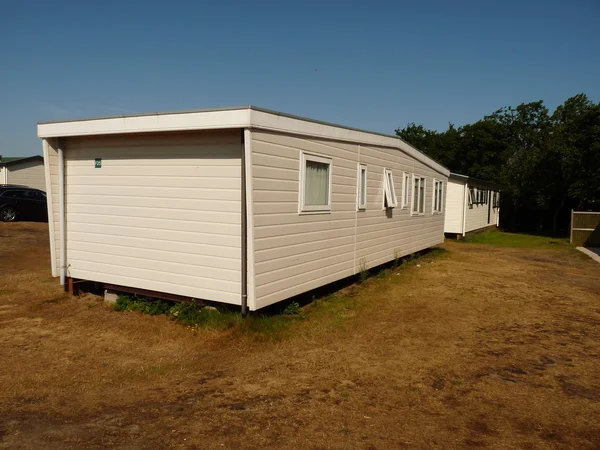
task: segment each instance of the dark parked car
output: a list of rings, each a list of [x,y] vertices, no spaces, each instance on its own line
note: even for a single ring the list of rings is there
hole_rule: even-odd
[[[0,185],[0,221],[9,222],[17,220],[24,220],[47,221],[47,205],[46,194],[42,191],[24,186],[10,185]]]

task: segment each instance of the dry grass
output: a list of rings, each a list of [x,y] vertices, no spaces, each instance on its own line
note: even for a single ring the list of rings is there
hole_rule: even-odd
[[[406,448],[600,448],[600,265],[565,246],[532,249],[449,242],[446,255],[424,256],[416,265],[385,273],[305,308],[305,319],[292,321],[289,332],[280,341],[264,342],[235,330],[192,333],[164,317],[114,312],[95,297],[66,298],[48,272],[47,229],[44,224],[0,224],[0,448],[196,448],[369,449]]]

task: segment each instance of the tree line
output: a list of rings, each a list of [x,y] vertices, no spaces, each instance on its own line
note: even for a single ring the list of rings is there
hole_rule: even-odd
[[[542,100],[502,108],[474,123],[458,127],[450,123],[447,131],[439,132],[410,122],[405,128],[395,130],[398,136],[448,168],[453,172],[498,183],[501,187],[501,227],[513,231],[534,231],[565,235],[568,229],[571,209],[584,210],[600,210],[600,103],[594,103],[584,94],[578,94],[568,99],[551,113]]]

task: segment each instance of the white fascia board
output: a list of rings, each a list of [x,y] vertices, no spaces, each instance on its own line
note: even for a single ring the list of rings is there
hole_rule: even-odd
[[[250,126],[250,111],[247,107],[242,109],[223,110],[181,113],[173,113],[112,118],[103,118],[75,121],[38,124],[38,138],[96,135],[178,131],[238,128],[244,128]]]
[[[252,127],[267,130],[343,141],[360,144],[397,148],[412,157],[447,177],[450,175],[450,171],[433,160],[398,138],[357,130],[345,128],[327,124],[280,115],[258,110],[251,110],[251,119]]]
[[[102,118],[38,124],[38,137],[43,138],[96,135],[181,131],[240,128],[255,128],[293,134],[344,141],[359,144],[396,148],[447,177],[450,171],[398,138],[329,124],[248,107],[231,109],[198,111]]]

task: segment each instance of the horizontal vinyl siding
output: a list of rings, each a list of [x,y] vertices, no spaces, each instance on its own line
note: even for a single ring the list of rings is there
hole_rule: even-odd
[[[448,233],[463,233],[464,201],[464,194],[465,184],[457,181],[449,180],[447,185],[446,200],[445,207],[446,207],[444,231]]]
[[[201,299],[240,304],[241,282],[240,262],[241,248],[240,159],[242,146],[239,132],[176,133],[159,135],[69,138],[65,146],[65,174],[67,275],[76,278],[165,292]],[[97,169],[94,164],[96,158],[102,158],[102,167]]]
[[[492,225],[496,225],[496,215],[499,209],[495,208],[491,208],[489,222],[488,219],[488,204],[492,202],[492,190],[488,196],[488,203],[483,204],[474,204],[471,206],[467,206],[466,215],[466,228],[465,232],[469,232],[484,228]]]
[[[41,190],[45,192],[46,190],[46,186],[44,168],[43,162],[36,160],[32,161],[28,161],[11,165],[12,166],[7,167],[8,173],[8,184],[13,184],[22,185]]]
[[[263,131],[253,131],[253,153],[252,160],[256,288],[257,309],[276,302],[354,274],[359,271],[359,259],[363,257],[368,268],[392,260],[395,255],[394,249],[400,249],[398,256],[403,255],[438,244],[443,240],[443,214],[431,215],[433,183],[433,176],[445,182],[446,178],[397,149],[369,147],[314,138],[303,138]],[[331,214],[298,214],[300,160],[302,152],[329,157],[333,161]],[[393,170],[397,198],[401,199],[402,171],[413,172],[418,169],[419,174],[427,177],[427,196],[424,216],[410,216],[409,209],[395,208],[390,218],[382,208],[382,187],[384,166]],[[368,165],[367,192],[367,211],[356,212],[357,162]]]
[[[367,209],[357,213],[356,251],[356,262],[355,271],[359,272],[363,267],[371,268],[389,261],[441,243],[443,239],[444,214],[432,213],[434,178],[444,182],[444,196],[447,185],[446,178],[424,164],[395,149],[361,146],[360,151],[360,162],[368,166],[367,191]],[[391,209],[388,214],[383,208],[383,169],[392,169],[395,190],[398,201],[398,207]],[[413,174],[426,178],[424,215],[411,215],[413,198],[412,181]],[[408,194],[408,204],[402,209],[403,185],[403,173],[409,173]]]

